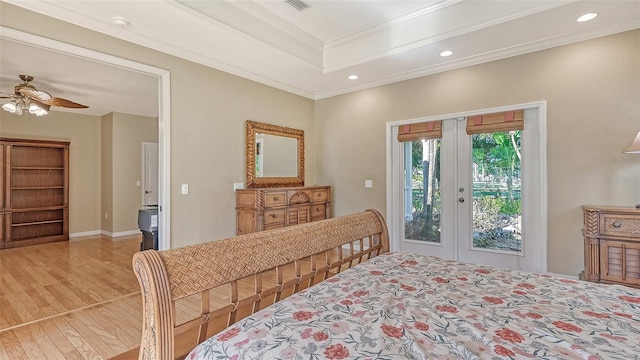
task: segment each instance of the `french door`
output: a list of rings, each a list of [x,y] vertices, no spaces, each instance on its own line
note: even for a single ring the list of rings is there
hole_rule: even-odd
[[[393,140],[390,147],[391,167],[390,195],[392,217],[390,231],[394,250],[423,253],[448,259],[537,272],[546,272],[546,254],[545,183],[543,139],[540,123],[539,108],[525,110],[525,130],[484,133],[469,135],[465,130],[467,115],[442,120],[442,138],[399,142]],[[390,127],[393,137],[398,133],[398,125]]]

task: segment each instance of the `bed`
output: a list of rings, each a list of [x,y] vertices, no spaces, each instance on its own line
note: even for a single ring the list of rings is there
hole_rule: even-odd
[[[388,251],[388,237],[384,219],[376,210],[369,210],[359,214],[223,240],[226,244],[214,242],[166,252],[142,252],[134,258],[134,267],[141,283],[145,316],[140,359],[169,359],[185,356],[189,359],[405,359],[548,358],[559,359],[640,359],[640,290],[620,286],[613,286],[450,261],[422,255]],[[222,254],[229,254],[228,244],[235,246],[236,259],[215,270],[202,263],[204,257],[213,261]],[[230,267],[240,271],[203,284],[200,278],[228,272]],[[196,294],[200,299],[200,305],[177,305],[178,300],[186,300]],[[218,309],[212,309],[212,298],[223,298],[223,293],[229,293]],[[230,287],[222,292],[207,290],[228,283],[232,278]],[[190,309],[197,316],[191,320],[178,320]],[[266,279],[275,280],[275,287],[264,287]],[[194,340],[182,340],[188,332]],[[245,256],[254,257],[249,261],[241,260]],[[259,254],[268,254],[266,262]],[[190,284],[190,290],[184,290],[184,284]]]

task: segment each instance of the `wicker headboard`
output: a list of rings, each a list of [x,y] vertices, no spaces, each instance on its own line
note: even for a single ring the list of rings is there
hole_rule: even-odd
[[[389,250],[388,230],[381,214],[375,210],[368,210],[361,213],[283,228],[238,236],[232,238],[164,251],[147,250],[134,254],[133,267],[142,290],[144,319],[139,359],[166,360],[183,357],[196,345],[239,320],[267,306],[356,264],[385,252]]]

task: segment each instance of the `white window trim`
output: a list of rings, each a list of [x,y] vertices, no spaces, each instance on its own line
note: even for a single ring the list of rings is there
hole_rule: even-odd
[[[396,141],[398,126],[409,124],[446,119],[459,118],[483,114],[510,111],[522,109],[538,109],[538,125],[537,130],[539,139],[538,158],[540,169],[539,183],[532,186],[540,186],[541,198],[532,200],[540,203],[539,211],[532,218],[528,219],[531,226],[541,230],[537,236],[537,241],[541,242],[541,251],[545,256],[540,257],[538,267],[546,272],[547,266],[547,200],[548,191],[547,184],[547,156],[546,152],[547,132],[546,126],[547,118],[547,101],[538,101],[534,102],[519,104],[454,113],[411,119],[386,122],[386,217],[389,230],[391,251],[399,251],[403,224],[399,224],[400,217],[396,216],[399,212],[405,213],[400,202],[401,196],[393,192],[402,181],[400,168],[402,165],[394,161],[393,148],[398,151]]]

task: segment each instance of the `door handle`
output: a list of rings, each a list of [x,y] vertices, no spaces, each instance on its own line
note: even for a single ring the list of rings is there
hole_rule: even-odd
[[[146,191],[143,193],[147,194],[151,193],[151,191]]]
[[[461,196],[458,200],[458,202],[463,203],[464,203],[465,199],[462,197]]]

